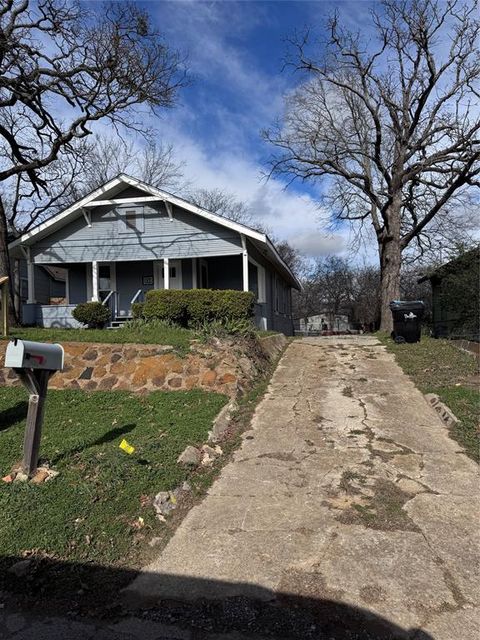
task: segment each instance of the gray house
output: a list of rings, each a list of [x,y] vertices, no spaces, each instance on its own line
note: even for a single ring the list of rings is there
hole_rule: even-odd
[[[121,174],[90,194],[12,242],[10,248],[12,257],[26,261],[27,268],[23,284],[27,297],[23,310],[23,323],[48,327],[76,327],[72,312],[76,304],[87,301],[101,301],[111,308],[114,321],[120,321],[131,317],[132,304],[141,300],[149,289],[185,289],[200,288],[250,290],[256,294],[255,321],[260,328],[292,334],[291,289],[302,287],[266,235],[208,211],[126,175]]]

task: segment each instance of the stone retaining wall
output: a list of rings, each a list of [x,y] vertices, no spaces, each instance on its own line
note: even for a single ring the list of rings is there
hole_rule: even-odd
[[[123,390],[146,392],[160,389],[173,390],[203,388],[222,393],[232,397],[242,392],[263,369],[266,363],[275,359],[288,342],[283,334],[277,334],[254,341],[232,340],[213,340],[210,344],[193,343],[190,354],[183,358],[174,353],[172,347],[155,345],[91,343],[68,342],[62,343],[65,350],[65,370],[53,376],[49,386],[54,389]],[[9,386],[20,384],[14,371],[2,368],[0,372],[0,384]],[[0,343],[0,362],[3,363],[6,343]]]

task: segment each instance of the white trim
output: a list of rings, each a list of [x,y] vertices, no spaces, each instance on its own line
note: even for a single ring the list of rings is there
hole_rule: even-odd
[[[154,260],[153,265],[154,289],[160,289],[162,285],[163,281],[162,276],[163,265],[163,261],[159,260]]]
[[[168,290],[170,288],[169,286],[170,282],[169,263],[169,258],[164,258],[163,261],[163,279],[164,289]]]
[[[167,200],[163,200],[168,216],[171,222],[172,220],[173,222],[173,209],[172,204],[168,201]]]
[[[81,209],[81,211],[84,217],[88,227],[90,228],[92,227],[91,218],[91,214],[90,212],[85,210],[86,209]]]
[[[86,263],[86,295],[87,301],[91,301],[92,299],[93,294],[92,281],[92,264],[93,263],[90,262]]]
[[[102,194],[111,189],[117,186],[124,181],[118,176],[100,187],[91,193],[72,205],[62,212],[47,220],[11,243],[10,246],[12,248],[29,240],[50,227],[69,217],[69,215],[77,211]]]
[[[35,293],[35,277],[34,264],[31,258],[31,254],[30,247],[27,247],[27,276],[28,280],[27,284],[28,288],[27,304],[36,304]]]
[[[243,251],[242,255],[243,277],[243,291],[249,291],[249,260],[247,248],[245,235],[241,233],[241,239]]]
[[[97,189],[74,204],[15,240],[8,246],[12,249],[26,242],[30,242],[33,238],[55,226],[60,227],[62,222],[78,213],[85,206],[104,206],[105,203],[110,204],[111,200],[94,200],[97,198],[123,184],[133,186],[150,194],[156,200],[168,201],[172,205],[177,206],[202,217],[260,242],[266,246],[273,259],[283,267],[298,288],[302,288],[300,283],[280,256],[274,246],[266,235],[241,224],[232,221],[194,205],[183,199],[146,184],[125,174],[121,174]],[[122,203],[128,203],[130,198],[121,199],[113,198],[112,201],[118,200]],[[143,197],[133,198],[133,202],[141,202]]]
[[[98,261],[92,261],[92,294],[91,301],[95,302],[99,300],[98,285],[99,285],[98,280]]]
[[[158,196],[146,196],[144,197],[138,197],[120,198],[114,199],[96,200],[87,204],[88,205],[84,205],[89,208],[103,206],[117,205],[137,203],[145,203],[159,201],[164,200]]]
[[[66,304],[70,304],[70,285],[69,270],[66,266],[65,271],[66,271],[65,286],[65,296]]]
[[[121,174],[57,215],[46,221],[14,241],[10,245],[11,248],[30,240],[43,231],[60,222],[83,207],[90,206],[97,197],[123,183],[139,188],[154,196],[160,200],[167,201],[172,204],[231,229],[249,236],[265,243],[266,241],[266,236],[243,225],[236,223],[216,214],[210,212],[173,195],[151,186],[124,174]],[[141,202],[140,198],[134,198],[134,202]],[[119,199],[123,203],[127,202],[127,199]],[[110,202],[106,200],[102,202]]]
[[[197,290],[198,286],[197,263],[197,258],[192,258],[192,288]]]

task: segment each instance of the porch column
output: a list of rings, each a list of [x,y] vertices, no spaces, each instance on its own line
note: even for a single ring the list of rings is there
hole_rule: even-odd
[[[243,291],[249,291],[249,268],[248,253],[247,249],[245,236],[241,233],[241,238],[243,250],[242,256],[243,272]]]
[[[96,261],[92,261],[92,301],[99,301],[98,288],[98,262]]]
[[[28,291],[27,304],[35,304],[36,302],[35,295],[34,264],[31,258],[30,247],[27,247],[27,273]]]
[[[192,258],[192,288],[197,290],[198,286],[197,265],[197,260],[196,258]]]
[[[164,282],[164,289],[169,289],[170,287],[170,277],[169,262],[169,258],[164,258],[163,261]]]

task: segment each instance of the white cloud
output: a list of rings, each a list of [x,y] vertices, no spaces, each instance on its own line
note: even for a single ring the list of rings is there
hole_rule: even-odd
[[[346,250],[346,244],[345,237],[339,233],[325,234],[321,232],[314,233],[310,232],[297,235],[290,238],[291,244],[306,255],[313,258],[342,253]]]

